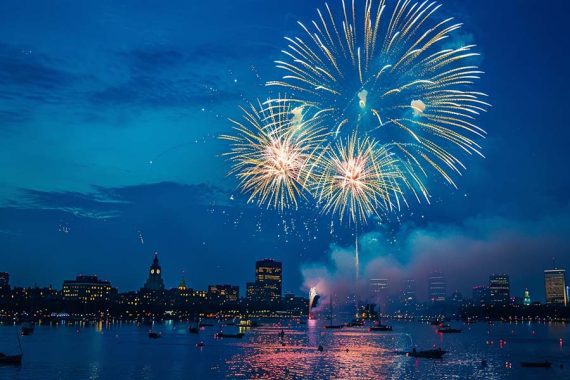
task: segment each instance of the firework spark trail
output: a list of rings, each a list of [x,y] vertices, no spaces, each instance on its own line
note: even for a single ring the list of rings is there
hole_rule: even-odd
[[[302,35],[286,39],[288,46],[283,51],[285,59],[276,61],[277,68],[286,71],[281,80],[268,82],[267,86],[277,86],[292,92],[298,104],[314,106],[329,118],[331,130],[337,135],[346,129],[350,131],[357,128],[385,143],[395,146],[401,162],[409,174],[408,183],[414,185],[414,192],[429,201],[429,194],[423,182],[427,175],[427,168],[431,167],[449,183],[455,187],[451,172],[460,175],[464,167],[456,152],[481,155],[480,148],[474,139],[485,137],[485,132],[474,124],[476,117],[490,105],[482,100],[486,95],[470,88],[483,72],[467,61],[478,54],[472,51],[473,45],[447,49],[442,43],[462,26],[450,18],[438,21],[434,16],[441,5],[431,2],[397,1],[390,16],[385,0],[346,3],[342,0],[342,11],[336,12],[326,3],[324,11],[317,10],[318,18],[308,25],[299,22]]]

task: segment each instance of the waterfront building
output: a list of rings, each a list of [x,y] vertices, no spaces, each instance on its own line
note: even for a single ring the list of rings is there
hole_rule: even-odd
[[[64,301],[79,301],[84,303],[99,302],[109,302],[116,290],[112,288],[110,281],[99,280],[97,276],[87,275],[78,275],[75,280],[68,280],[64,281],[62,291],[62,297]]]
[[[403,281],[402,292],[402,296],[404,304],[412,304],[416,302],[415,280],[413,279],[406,279]]]
[[[250,290],[254,298],[258,301],[265,303],[273,303],[281,301],[282,291],[282,263],[271,259],[264,259],[256,262],[256,270],[255,285]]]
[[[435,271],[430,274],[428,280],[428,289],[429,299],[433,302],[443,302],[446,300],[447,292],[447,285],[445,275],[439,271]]]
[[[370,298],[373,300],[378,301],[378,299],[384,298],[387,296],[389,289],[389,280],[386,278],[371,278],[369,281],[369,287],[368,289]]]
[[[239,299],[239,286],[237,286],[226,284],[221,285],[212,285],[208,286],[208,299],[212,302],[219,305],[225,305],[229,303],[236,303]]]
[[[164,282],[162,278],[162,269],[159,262],[158,257],[158,253],[156,252],[152,263],[149,269],[148,277],[144,285],[144,290],[159,291],[164,291]]]
[[[508,305],[510,302],[510,283],[509,276],[505,274],[494,274],[489,277],[489,292],[490,302],[493,304],[497,304]]]
[[[546,304],[563,304],[565,307],[567,304],[567,298],[565,278],[565,269],[551,269],[549,270],[544,270],[544,279],[546,299]]]

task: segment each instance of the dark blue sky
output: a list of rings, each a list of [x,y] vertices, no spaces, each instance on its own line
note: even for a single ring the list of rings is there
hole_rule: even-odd
[[[124,291],[142,286],[154,251],[159,251],[167,286],[175,286],[183,272],[191,287],[204,288],[211,283],[243,283],[252,279],[255,259],[271,256],[284,261],[285,289],[300,292],[318,267],[331,276],[342,276],[338,253],[351,248],[351,229],[331,227],[331,218],[309,210],[280,214],[246,205],[233,180],[225,175],[229,166],[220,155],[227,146],[216,137],[230,129],[227,118],[239,115],[238,104],[268,95],[264,82],[280,75],[272,63],[285,45],[283,36],[296,34],[296,20],[311,21],[322,1],[138,1],[7,1],[0,2],[0,270],[11,272],[14,285],[61,285],[62,281],[79,273],[96,273]],[[444,1],[441,16],[451,15],[465,24],[457,37],[477,44],[485,74],[479,87],[489,95],[493,108],[478,121],[489,134],[483,143],[486,159],[467,160],[468,171],[459,180],[459,191],[435,182],[433,205],[415,205],[401,213],[401,223],[370,224],[362,231],[364,271],[369,276],[416,277],[419,289],[425,287],[425,273],[437,268],[446,271],[451,287],[465,291],[494,272],[508,272],[517,296],[527,286],[538,299],[543,296],[541,271],[556,258],[558,264],[570,268],[570,174],[567,155],[570,137],[568,121],[570,65],[567,17],[570,6],[566,1]]]

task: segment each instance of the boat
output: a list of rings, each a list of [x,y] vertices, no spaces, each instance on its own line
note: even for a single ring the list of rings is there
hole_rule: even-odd
[[[418,351],[414,348],[411,352],[408,352],[407,356],[418,358],[440,359],[441,359],[446,352],[440,348],[436,349],[424,350]]]
[[[20,338],[20,337],[16,329],[16,335],[20,352],[19,354],[13,355],[7,355],[3,353],[0,353],[0,365],[21,365],[23,354]]]
[[[543,360],[545,361],[533,362],[534,361],[521,362],[521,366],[523,367],[530,368],[550,368],[552,364],[552,363],[547,360]]]
[[[151,331],[148,332],[148,337],[151,339],[156,339],[161,338],[162,334],[161,332],[156,332],[151,330]]]
[[[346,327],[359,327],[364,325],[364,321],[362,320],[357,320],[355,319],[350,322],[345,324]]]
[[[328,318],[330,322],[329,325],[325,325],[325,328],[328,329],[341,329],[346,326],[344,325],[334,325],[333,322],[333,310],[332,293],[330,296],[330,314],[329,318]]]
[[[393,331],[392,327],[388,325],[384,325],[380,324],[379,325],[371,326],[369,329],[369,331]]]
[[[261,325],[256,320],[242,319],[244,320],[240,320],[236,325],[239,327],[248,328],[253,328],[258,327]]]
[[[3,354],[5,353],[0,353],[0,365],[20,365],[22,361],[23,354],[9,355]]]
[[[215,334],[215,337],[219,339],[220,338],[234,338],[241,339],[244,335],[244,333],[229,334],[221,332],[219,332]]]
[[[25,325],[21,327],[21,335],[24,336],[28,336],[32,334],[33,334],[34,330],[34,325]]]
[[[410,351],[397,351],[396,354],[403,355],[410,357],[418,358],[435,359],[441,359],[446,352],[440,348],[436,349],[422,350],[418,350],[414,348]]]
[[[462,329],[453,328],[449,326],[446,326],[438,328],[438,333],[461,333],[462,331]]]
[[[199,328],[199,327],[194,326],[190,326],[188,329],[189,333],[196,334],[198,334],[200,329]]]

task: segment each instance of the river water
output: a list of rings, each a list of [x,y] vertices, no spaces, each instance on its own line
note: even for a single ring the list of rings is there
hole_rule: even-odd
[[[31,336],[20,337],[24,355],[21,367],[0,366],[0,379],[228,379],[468,379],[530,379],[543,378],[570,379],[569,334],[565,324],[493,324],[479,323],[467,325],[457,323],[451,324],[464,330],[458,334],[438,334],[434,326],[413,322],[390,322],[394,328],[393,333],[370,332],[364,327],[345,328],[340,330],[327,330],[319,323],[299,324],[295,321],[284,320],[265,324],[254,329],[246,330],[243,339],[215,339],[214,335],[221,327],[206,327],[197,335],[187,333],[187,324],[167,323],[152,326],[153,330],[162,332],[162,338],[153,340],[148,338],[149,326],[139,326],[129,323],[101,324],[93,326],[38,326]],[[393,353],[408,348],[413,344],[422,349],[441,347],[448,352],[442,360],[415,359]],[[9,354],[19,351],[15,326],[1,326],[0,331],[0,351]],[[551,368],[522,368],[520,362],[548,360],[553,363]],[[223,330],[228,333],[236,332],[236,327],[226,326]],[[286,335],[281,339],[278,333],[283,329]],[[196,347],[197,342],[204,342],[204,347]],[[316,349],[321,344],[323,351]]]

